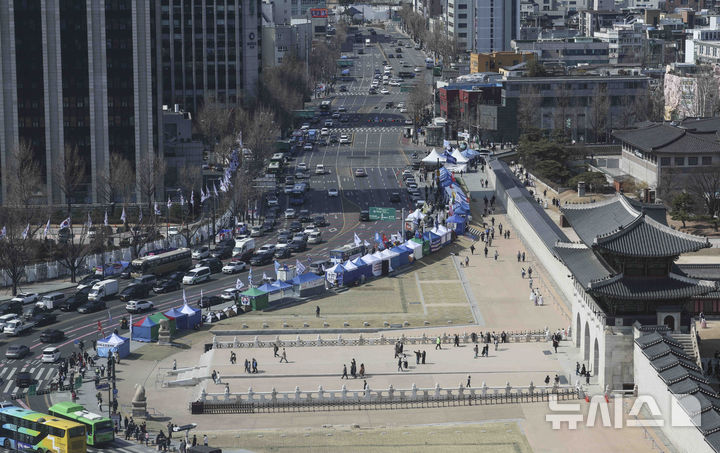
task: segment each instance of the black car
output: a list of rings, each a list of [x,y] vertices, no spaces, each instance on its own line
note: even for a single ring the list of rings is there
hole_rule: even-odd
[[[78,285],[85,285],[92,281],[92,280],[96,280],[98,277],[93,273],[94,274],[89,274],[84,277],[77,282]]]
[[[312,217],[310,214],[309,210],[303,209],[299,211],[298,216],[298,220],[302,223],[307,223],[312,222]]]
[[[26,371],[20,371],[15,376],[15,385],[19,388],[27,388],[34,384],[34,380],[31,373]]]
[[[88,297],[86,293],[79,291],[77,293],[67,298],[59,304],[59,309],[66,312],[75,311],[82,305],[86,303],[88,299]]]
[[[329,142],[334,144],[338,142],[338,136],[335,134],[331,134],[329,138]]]
[[[221,260],[217,258],[206,258],[198,261],[196,267],[206,267],[210,268],[211,273],[217,273],[221,272],[223,264]]]
[[[292,252],[296,253],[304,251],[307,249],[307,244],[305,241],[301,240],[293,240],[288,246],[288,247]]]
[[[339,88],[339,91],[342,92],[347,92],[347,87],[345,85],[341,85]]]
[[[42,313],[46,311],[41,307],[34,305],[30,305],[32,306],[26,306],[23,311],[22,317],[26,320],[29,320],[37,315],[41,314]]]
[[[202,298],[198,300],[197,305],[200,308],[206,308],[217,305],[221,304],[225,301],[218,296],[203,296]]]
[[[172,280],[176,281],[181,282],[186,272],[178,271],[179,272],[174,272],[166,276],[165,277],[166,280]]]
[[[41,327],[55,323],[57,320],[57,315],[50,313],[39,313],[32,317],[29,321],[34,324],[35,327]]]
[[[135,299],[143,298],[147,296],[149,292],[149,288],[144,284],[139,283],[131,284],[122,290],[119,296],[119,299],[124,302]]]
[[[368,221],[370,220],[369,211],[367,210],[363,210],[360,212],[359,219],[361,221]]]
[[[277,241],[278,244],[288,244],[292,239],[292,238],[289,233],[285,234],[282,234],[278,236]]]
[[[65,336],[63,331],[56,329],[47,329],[42,331],[40,337],[40,341],[44,343],[51,343],[58,342],[63,340]]]
[[[318,228],[323,227],[328,225],[328,223],[325,218],[324,216],[314,216],[312,220],[313,225]]]
[[[303,230],[302,224],[298,221],[294,221],[289,225],[289,229],[291,233],[293,233],[298,232]]]
[[[176,280],[164,279],[159,281],[155,284],[153,288],[153,292],[157,294],[165,293],[181,289],[181,283]]]
[[[386,108],[390,108],[394,107],[394,103],[391,101],[386,103]]]
[[[274,258],[279,259],[290,258],[291,256],[291,251],[289,245],[288,247],[284,247],[276,248],[274,255]]]
[[[221,245],[217,245],[215,249],[210,251],[210,256],[214,258],[221,259],[226,259],[231,257],[233,246]]]
[[[15,344],[11,344],[6,351],[6,358],[11,359],[22,359],[30,354],[30,350],[28,346],[24,345]]]
[[[106,308],[105,302],[100,300],[95,300],[93,301],[88,301],[83,305],[79,307],[77,311],[84,314],[89,313],[93,313]]]
[[[396,192],[392,192],[390,196],[390,201],[393,202],[400,202],[401,200],[400,194]]]
[[[13,313],[20,315],[23,309],[23,305],[21,301],[8,301],[0,304],[0,315],[3,315]]]
[[[250,260],[250,264],[254,266],[258,266],[268,264],[272,261],[274,253],[272,252],[267,252],[265,253],[259,253],[253,254]]]
[[[270,232],[272,231],[274,227],[274,223],[270,221],[267,220],[263,222],[263,223],[261,226],[261,230],[264,232]]]

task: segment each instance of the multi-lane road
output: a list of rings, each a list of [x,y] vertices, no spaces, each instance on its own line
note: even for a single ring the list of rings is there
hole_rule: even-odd
[[[351,70],[352,82],[344,82],[348,92],[335,92],[332,109],[344,107],[351,122],[336,122],[330,133],[350,135],[351,144],[316,146],[313,151],[300,153],[290,164],[306,163],[312,174],[316,164],[323,164],[327,170],[325,175],[312,175],[309,179],[311,188],[302,207],[312,213],[325,215],[329,225],[321,229],[324,243],[313,245],[309,250],[282,262],[294,263],[298,259],[305,262],[327,256],[329,250],[352,242],[355,233],[372,244],[375,232],[390,234],[401,229],[401,209],[407,214],[413,207],[400,176],[402,170],[408,168],[410,155],[417,150],[401,137],[407,116],[396,107],[386,109],[386,102],[393,101],[394,105],[406,101],[406,93],[401,92],[399,87],[383,86],[392,92],[387,95],[367,95],[376,68],[383,70],[383,59],[393,65],[393,74],[400,70],[413,71],[416,66],[424,69],[417,74],[415,82],[430,83],[432,76],[424,67],[425,55],[411,47],[402,49],[403,59],[386,58],[388,52],[395,54],[395,41],[408,42],[401,35],[390,32],[390,42],[368,46],[355,45],[356,50],[363,47],[364,54],[358,55]],[[26,335],[10,339],[0,335],[0,399],[4,399],[21,390],[15,387],[14,378],[19,371],[29,371],[38,382],[38,389],[46,388],[55,377],[57,365],[40,363],[41,350],[47,345],[39,342],[39,334],[45,328],[36,328]],[[122,317],[129,317],[124,308],[125,303],[113,298],[107,302],[108,310],[87,315],[58,312],[58,322],[48,327],[63,330],[67,338],[57,344],[65,357],[78,350],[76,342],[82,338],[88,348],[92,340],[110,333],[117,328]],[[204,295],[213,295],[234,286],[237,275],[214,274],[210,283],[185,288],[188,302],[195,304],[202,288]],[[398,210],[395,221],[359,222],[359,211],[372,206],[393,207]],[[183,304],[182,291],[150,297],[157,312]],[[9,343],[27,344],[32,354],[25,359],[11,360],[4,357]],[[274,277],[273,265],[253,268],[255,282],[265,273]],[[44,395],[29,398],[32,408],[44,409],[49,401]],[[259,244],[275,241],[275,234],[271,233],[259,239]],[[401,202],[390,203],[390,195],[393,191],[401,194]],[[279,193],[281,212],[288,206],[287,197]],[[367,177],[355,177],[353,171],[358,168],[366,169]],[[339,188],[339,197],[327,197],[329,188]],[[286,227],[288,221],[281,219],[277,228]],[[247,271],[238,276],[247,284]]]

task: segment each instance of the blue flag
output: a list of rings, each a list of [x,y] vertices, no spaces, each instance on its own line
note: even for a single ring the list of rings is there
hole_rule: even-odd
[[[378,243],[382,243],[382,239],[378,232],[376,232],[374,238],[374,240]]]
[[[449,153],[447,151],[444,155],[445,159],[446,157],[446,162],[450,164],[456,164],[458,160]]]
[[[276,275],[281,267],[280,263],[276,260],[274,262],[274,268],[276,273]]]

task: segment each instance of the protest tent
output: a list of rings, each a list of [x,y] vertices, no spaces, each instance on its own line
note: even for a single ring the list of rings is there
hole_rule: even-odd
[[[344,280],[344,284],[347,285],[354,282],[359,279],[361,275],[357,266],[352,263],[352,261],[348,260],[342,265],[345,269],[345,273],[343,278]]]
[[[422,244],[417,242],[413,240],[409,240],[403,245],[410,250],[411,250],[412,254],[413,260],[421,259],[423,255],[422,254]]]
[[[372,271],[371,271],[373,276],[378,276],[382,275],[382,260],[378,258],[371,254],[368,254],[360,258],[371,267]]]
[[[279,288],[282,292],[284,296],[285,295],[293,289],[293,285],[282,280],[277,280],[271,285],[275,288]]]
[[[344,283],[344,278],[345,268],[342,264],[338,263],[325,271],[326,279],[330,285],[338,286],[342,286]]]
[[[424,214],[418,209],[417,209],[411,213],[407,216],[405,220],[409,222],[413,222],[417,221],[418,222],[423,219],[425,218],[425,214]]]
[[[423,235],[423,239],[429,242],[429,251],[432,252],[439,250],[442,245],[442,238],[438,234],[431,232],[433,231],[428,231]]]
[[[421,245],[422,255],[422,256],[426,256],[430,254],[430,244],[429,239],[425,239],[424,237],[417,237],[412,239],[412,241],[417,243]]]
[[[401,267],[410,263],[410,258],[413,254],[412,249],[407,248],[402,245],[398,245],[400,246],[393,247],[390,251],[398,255],[397,260],[398,264],[397,267]]]
[[[463,234],[465,230],[465,222],[466,222],[465,218],[456,214],[446,219],[446,225],[458,235]]]
[[[325,280],[324,275],[319,275],[309,272],[295,276],[291,281],[296,293],[301,297],[313,295],[321,293],[325,291]]]
[[[177,329],[188,329],[188,315],[179,310],[175,308],[172,308],[164,313],[167,317],[175,319],[175,324]]]
[[[401,264],[400,263],[401,261],[398,253],[393,251],[390,249],[386,249],[379,253],[383,259],[389,259],[390,263],[389,264],[389,270],[391,271],[395,270],[399,268]]]
[[[187,329],[191,329],[195,328],[195,326],[199,325],[202,321],[201,309],[197,308],[193,308],[186,304],[184,304],[179,311],[187,316]]]
[[[451,154],[456,160],[458,165],[459,164],[466,164],[469,160],[464,156],[462,154],[456,147],[452,152]]]
[[[128,356],[130,352],[130,342],[128,338],[122,337],[114,333],[107,337],[99,340],[98,339],[96,346],[98,355],[101,357],[108,357],[113,353],[117,352],[119,358],[124,358]]]
[[[281,290],[281,288],[274,286],[269,282],[267,282],[262,285],[258,287],[258,289],[265,292],[266,293],[271,294],[282,291]]]
[[[269,298],[267,293],[258,288],[252,287],[245,291],[240,294],[240,300],[242,305],[247,306],[251,306],[253,310],[257,311],[266,308],[269,302]]]
[[[159,325],[162,320],[164,319],[168,320],[168,324],[170,331],[171,334],[174,334],[176,330],[176,322],[174,318],[166,315],[162,313],[156,313],[148,317],[151,319]]]
[[[437,224],[431,232],[441,237],[441,244],[444,245],[448,243],[452,240],[451,232],[446,227],[441,224]]]
[[[425,157],[422,159],[422,163],[426,165],[427,166],[432,165],[437,166],[439,161],[439,163],[444,163],[446,158],[437,153],[435,149],[433,148],[429,154]]]
[[[364,261],[360,256],[351,262],[357,267],[357,271],[359,275],[359,279],[363,277],[368,278],[372,277],[372,266]]]
[[[132,330],[132,339],[143,342],[147,342],[156,341],[158,337],[159,324],[148,317],[150,316],[146,316],[136,322],[131,326]]]

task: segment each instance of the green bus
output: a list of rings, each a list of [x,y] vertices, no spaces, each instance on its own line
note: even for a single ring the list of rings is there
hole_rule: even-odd
[[[114,426],[113,421],[106,417],[88,411],[81,405],[70,402],[62,402],[51,406],[48,410],[48,414],[61,418],[79,423],[86,427],[86,444],[94,446],[103,444],[114,441]]]

